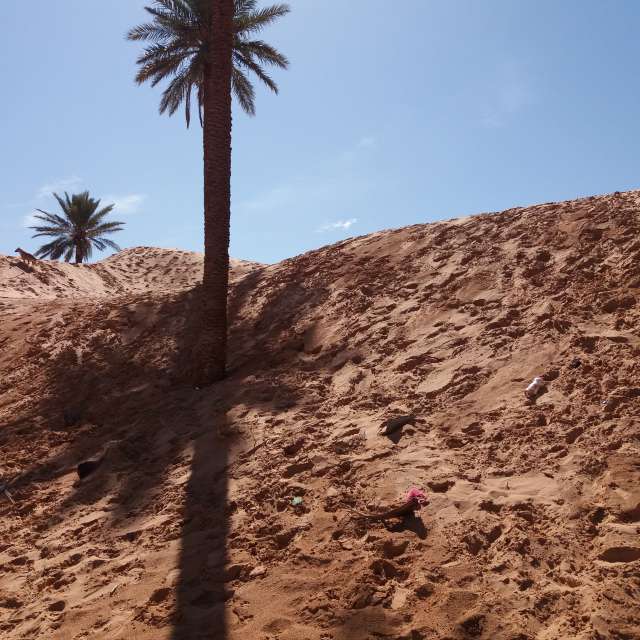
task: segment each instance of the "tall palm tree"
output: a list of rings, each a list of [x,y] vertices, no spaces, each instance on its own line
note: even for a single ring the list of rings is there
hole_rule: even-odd
[[[277,94],[277,85],[265,70],[265,66],[287,68],[288,60],[272,46],[253,37],[262,29],[289,12],[288,4],[279,4],[259,9],[256,0],[154,0],[153,5],[145,7],[153,21],[134,27],[127,35],[130,40],[145,41],[147,45],[137,61],[139,67],[136,77],[138,85],[149,81],[153,87],[163,80],[169,80],[160,102],[159,111],[171,115],[183,104],[188,128],[191,118],[191,101],[195,92],[199,117],[203,130],[204,164],[204,239],[205,255],[202,291],[202,311],[203,326],[196,355],[198,359],[196,376],[198,384],[207,384],[224,378],[226,363],[227,305],[229,254],[231,153],[231,97],[232,91],[243,110],[250,115],[255,114],[255,90],[248,76],[250,71],[270,89]]]
[[[65,261],[70,262],[75,253],[75,263],[79,264],[90,259],[94,247],[99,250],[110,248],[120,250],[119,246],[113,241],[105,236],[122,230],[124,223],[115,221],[105,221],[106,216],[115,208],[113,204],[100,208],[100,200],[92,199],[87,191],[70,197],[65,191],[64,198],[55,193],[53,194],[60,206],[63,215],[54,214],[38,209],[34,217],[45,224],[29,227],[37,232],[32,237],[48,236],[55,239],[37,249],[36,256],[57,259],[64,256]]]

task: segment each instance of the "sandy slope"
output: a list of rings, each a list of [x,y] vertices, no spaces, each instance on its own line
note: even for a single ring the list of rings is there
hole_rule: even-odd
[[[640,639],[640,330],[640,193],[629,192],[383,232],[347,241],[271,266],[237,265],[232,296],[231,375],[222,385],[196,390],[180,382],[192,333],[193,286],[200,276],[200,257],[156,249],[132,249],[92,267],[36,266],[33,273],[19,272],[14,260],[0,259],[0,430],[2,477],[18,477],[12,488],[16,503],[0,502],[0,629],[3,638],[79,638],[320,640],[485,638],[511,640]],[[431,501],[417,520],[402,522],[365,521],[349,511],[397,503],[411,484],[425,488]],[[69,468],[109,445],[109,453],[101,469],[79,486]],[[419,420],[390,439],[376,433],[384,418],[414,412]],[[533,404],[526,403],[522,390],[534,375],[545,375],[548,390]]]

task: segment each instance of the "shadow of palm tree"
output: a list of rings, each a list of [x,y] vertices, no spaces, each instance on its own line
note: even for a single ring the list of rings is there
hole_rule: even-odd
[[[229,528],[227,498],[227,450],[221,447],[215,433],[208,433],[200,438],[194,451],[190,478],[187,484],[182,518],[181,549],[178,563],[179,577],[176,587],[176,611],[171,638],[175,640],[195,640],[199,638],[223,639],[227,637],[227,626],[225,602],[233,594],[226,581],[235,577],[227,570],[228,556],[226,544]],[[224,428],[224,423],[217,426]]]
[[[181,543],[174,589],[175,607],[171,619],[173,640],[228,637],[224,603],[230,595],[227,543],[230,509],[227,498],[230,449],[239,455],[257,444],[226,415],[238,403],[272,413],[284,396],[295,402],[298,391],[271,379],[273,362],[279,360],[278,339],[286,325],[286,318],[271,326],[259,316],[256,323],[267,326],[273,340],[245,341],[256,329],[242,320],[240,312],[257,278],[238,289],[230,304],[232,322],[230,376],[223,382],[201,390],[182,381],[187,375],[198,332],[197,306],[199,290],[176,293],[161,301],[147,296],[128,296],[113,302],[84,307],[76,301],[60,303],[75,320],[64,335],[69,344],[40,368],[37,385],[42,392],[39,404],[17,417],[0,435],[5,442],[20,432],[28,449],[41,435],[32,426],[35,419],[50,433],[65,441],[56,455],[47,455],[47,446],[41,446],[36,457],[14,485],[22,516],[34,516],[36,527],[46,527],[53,517],[58,522],[81,505],[98,505],[110,512],[106,540],[115,535],[133,548],[141,542],[134,524],[162,503],[164,493],[173,490],[172,477],[188,463],[191,473],[179,499],[183,507],[172,515],[178,519]],[[62,476],[74,471],[76,463],[96,456],[108,449],[104,465],[37,516],[44,490]],[[86,340],[87,332],[94,334],[80,356],[77,348]],[[242,377],[251,368],[250,384]],[[174,340],[170,346],[162,342],[169,335]],[[255,345],[259,344],[260,360],[256,360]],[[156,320],[145,324],[144,318],[151,316]],[[151,594],[150,607],[158,594]]]

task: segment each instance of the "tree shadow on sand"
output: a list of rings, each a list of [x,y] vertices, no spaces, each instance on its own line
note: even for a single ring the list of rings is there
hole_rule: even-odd
[[[33,516],[40,531],[60,521],[83,505],[110,512],[104,544],[115,535],[126,545],[136,549],[144,537],[139,520],[163,505],[167,492],[176,492],[182,508],[172,516],[179,522],[180,549],[174,586],[175,605],[169,619],[172,640],[219,639],[228,638],[224,603],[229,598],[227,556],[230,508],[227,499],[229,466],[244,455],[250,456],[256,442],[240,421],[228,415],[239,404],[272,413],[276,387],[269,379],[268,370],[246,382],[239,370],[220,383],[202,390],[180,381],[189,375],[190,358],[198,332],[195,310],[199,290],[174,294],[163,301],[131,296],[88,311],[69,301],[68,312],[88,313],[70,329],[70,347],[47,361],[40,371],[42,395],[39,404],[19,417],[1,433],[5,442],[18,432],[36,441],[39,433],[24,431],[37,416],[43,428],[62,434],[67,441],[58,455],[37,457],[13,485],[23,516]],[[76,464],[109,449],[104,462],[96,472],[70,488],[68,494],[37,516],[44,492],[68,472],[74,472]],[[129,317],[155,310],[156,321],[140,332],[117,328],[124,341],[113,340],[106,329],[114,323],[109,311],[125,309]],[[160,589],[146,602],[138,602],[138,621],[155,624],[144,612],[166,594]],[[80,358],[76,348],[88,326],[95,334]],[[188,464],[191,470],[185,485],[174,482]],[[276,392],[295,398],[297,391],[279,384]],[[155,346],[169,335],[175,340],[170,349]],[[233,335],[253,330],[236,320]],[[252,360],[245,352],[243,363]],[[90,530],[88,538],[95,542]]]
[[[331,363],[339,344],[310,357],[299,354],[304,348],[304,333],[317,320],[316,315],[329,298],[332,273],[306,256],[282,265],[275,277],[262,268],[249,273],[232,287],[230,298],[229,376],[222,382],[202,390],[185,383],[199,329],[197,315],[199,289],[157,297],[149,295],[125,296],[96,304],[74,301],[60,301],[72,318],[64,336],[70,345],[44,364],[41,371],[42,400],[32,412],[43,427],[64,435],[67,441],[58,455],[41,455],[20,479],[19,494],[27,516],[35,511],[44,485],[54,481],[82,460],[95,457],[112,442],[103,468],[70,490],[40,517],[42,528],[86,504],[109,512],[108,537],[117,535],[134,549],[148,541],[138,522],[144,514],[163,512],[166,505],[180,504],[181,508],[169,513],[173,524],[173,538],[152,537],[157,548],[178,537],[181,542],[173,586],[150,595],[149,602],[139,602],[137,621],[154,624],[145,611],[175,595],[175,604],[164,625],[171,624],[171,640],[228,638],[224,604],[229,596],[228,549],[231,509],[227,499],[228,477],[235,464],[248,460],[258,444],[242,422],[243,410],[251,408],[269,416],[299,402],[304,385],[298,383],[299,376],[317,378]],[[309,413],[315,400],[306,395],[299,411]],[[288,385],[282,380],[293,368],[299,371]],[[25,413],[20,427],[27,430]]]

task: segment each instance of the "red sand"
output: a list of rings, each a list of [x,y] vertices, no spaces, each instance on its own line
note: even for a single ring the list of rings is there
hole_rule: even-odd
[[[323,640],[488,638],[493,640],[640,639],[640,304],[640,192],[630,192],[387,231],[346,241],[270,266],[236,262],[233,274],[229,379],[217,386],[196,390],[180,382],[189,359],[181,356],[192,337],[192,291],[201,276],[201,255],[147,248],[127,250],[96,265],[78,267],[45,262],[24,270],[17,259],[0,257],[0,476],[17,479],[10,489],[16,502],[0,501],[0,631],[3,639],[196,639]],[[368,510],[397,503],[412,484],[426,489],[431,502],[414,522],[370,522],[358,518],[345,507]],[[414,412],[419,420],[390,439],[377,433],[383,419]],[[110,447],[103,467],[78,486],[74,465]],[[535,375],[545,376],[547,391],[529,405],[522,391]]]

